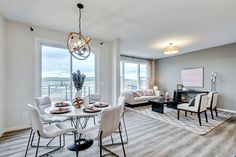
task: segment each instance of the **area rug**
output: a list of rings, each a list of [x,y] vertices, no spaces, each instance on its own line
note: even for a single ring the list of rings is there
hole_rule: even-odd
[[[218,117],[215,116],[215,112],[214,115],[214,119],[211,118],[210,111],[207,112],[208,119],[208,123],[206,123],[204,113],[201,114],[202,126],[199,125],[199,122],[197,114],[193,113],[192,116],[189,111],[187,117],[185,117],[184,112],[185,111],[180,111],[180,118],[178,121],[177,116],[177,110],[170,108],[165,107],[164,110],[164,114],[159,113],[151,110],[151,105],[147,105],[149,106],[142,106],[131,108],[130,109],[138,113],[140,113],[147,116],[176,126],[190,131],[197,134],[202,135],[206,134],[207,133],[218,126],[224,122],[228,119],[232,117],[233,114],[227,112],[219,111],[218,112]]]

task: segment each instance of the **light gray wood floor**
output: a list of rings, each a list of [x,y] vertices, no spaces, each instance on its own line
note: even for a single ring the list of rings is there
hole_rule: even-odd
[[[129,138],[129,143],[125,145],[126,152],[128,157],[235,157],[236,153],[236,117],[233,117],[207,134],[203,136],[198,135],[169,124],[156,120],[134,112],[128,111],[125,116]],[[30,131],[24,131],[9,137],[5,137],[0,139],[0,157],[19,157],[24,156],[24,154]],[[99,149],[96,142],[89,149],[80,152],[79,156],[84,157],[94,157],[99,156]],[[68,151],[66,147],[52,154],[57,157],[71,157],[75,156],[75,152]],[[113,151],[123,157],[121,146],[118,145],[110,147]],[[67,134],[66,139],[66,145],[67,145],[73,142],[73,136]],[[28,156],[34,156],[35,150],[34,148],[30,148]],[[39,154],[40,154],[46,151],[43,148],[39,150]],[[107,138],[104,143],[109,143],[111,139]],[[118,135],[114,135],[117,141],[118,139]]]

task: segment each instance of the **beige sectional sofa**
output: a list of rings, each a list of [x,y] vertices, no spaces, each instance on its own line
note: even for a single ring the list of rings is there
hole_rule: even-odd
[[[126,97],[125,98],[125,103],[129,105],[136,105],[141,104],[148,103],[148,100],[156,99],[160,97],[160,91],[154,91],[153,89],[153,95],[149,96],[144,96],[144,90],[136,90],[135,92],[139,93],[142,96],[138,97],[135,97],[133,92],[135,91],[128,91],[122,92],[122,96]]]

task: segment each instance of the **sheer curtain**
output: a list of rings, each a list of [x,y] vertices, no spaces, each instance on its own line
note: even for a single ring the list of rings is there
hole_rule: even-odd
[[[155,60],[148,60],[147,63],[147,84],[148,88],[151,88],[149,89],[153,88],[153,87],[155,83]]]

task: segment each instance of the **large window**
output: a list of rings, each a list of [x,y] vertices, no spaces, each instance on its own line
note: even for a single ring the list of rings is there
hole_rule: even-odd
[[[82,91],[82,95],[86,95],[90,93],[95,93],[96,89],[95,88],[95,54],[91,53],[88,59],[84,60],[79,60],[72,58],[67,49],[63,48],[47,46],[42,44],[41,48],[42,52],[41,53],[42,73],[42,77],[41,96],[50,96],[53,101],[63,100],[67,101],[74,97],[76,90],[73,85],[71,77],[71,73],[75,71],[79,70],[86,75],[86,79]]]
[[[148,68],[147,63],[132,62],[126,61],[121,61],[120,64],[120,87],[121,91],[133,90],[140,89],[146,89],[148,88],[147,71],[148,73],[147,66]]]

